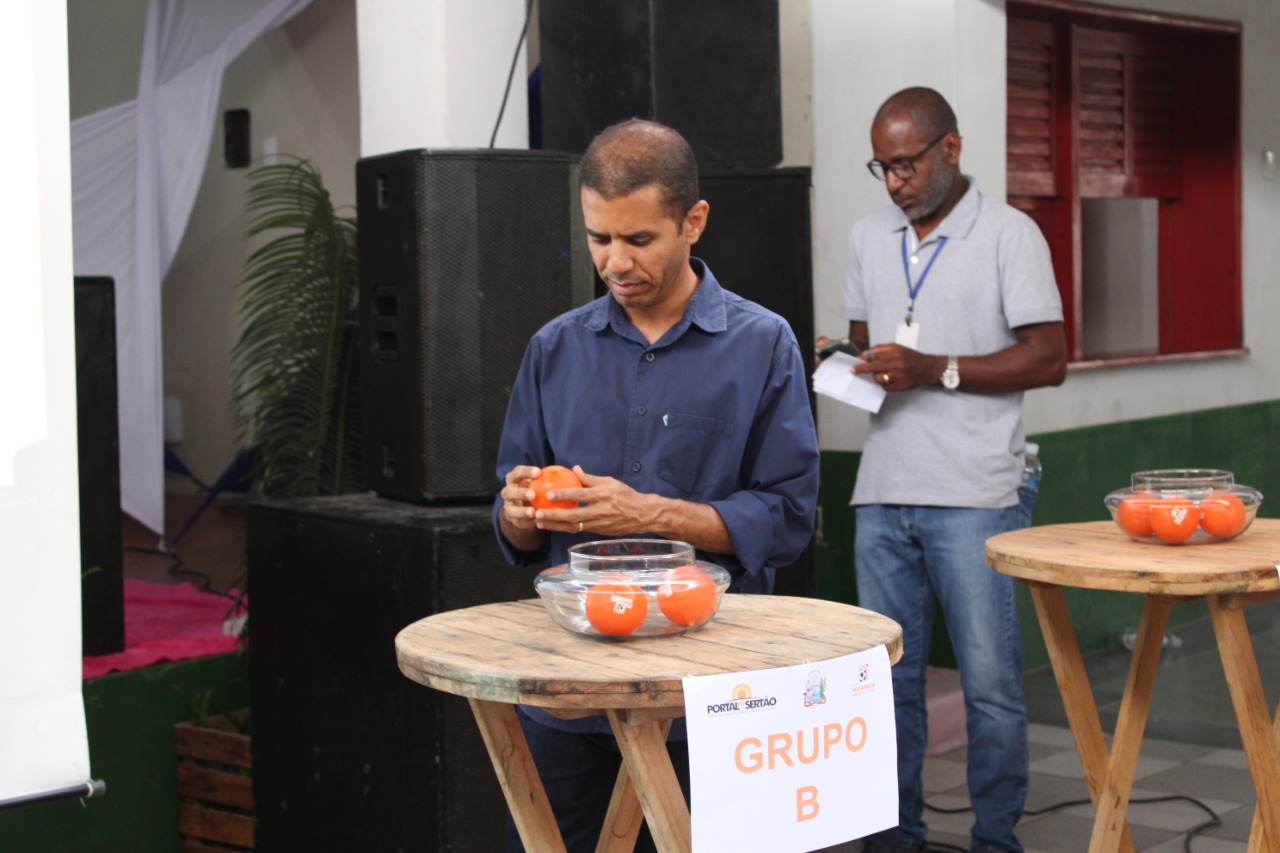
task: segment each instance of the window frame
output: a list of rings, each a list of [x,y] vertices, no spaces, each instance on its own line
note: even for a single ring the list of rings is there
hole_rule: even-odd
[[[1239,23],[1124,9],[1067,0],[1008,0],[1007,123],[1008,202],[1034,218],[1049,242],[1064,308],[1070,370],[1239,356],[1249,352],[1243,345],[1241,126],[1241,27]],[[1083,347],[1081,204],[1083,198],[1132,198],[1157,197],[1160,206],[1158,352],[1086,354]],[[1176,50],[1181,60],[1169,73],[1177,88],[1173,113],[1178,131],[1174,136],[1176,174],[1170,173],[1159,136],[1142,129],[1132,110],[1131,68],[1124,69],[1123,168],[1110,170],[1082,158],[1081,111],[1081,56],[1093,50],[1113,50],[1126,59]],[[1138,143],[1154,145],[1155,158],[1134,157]]]

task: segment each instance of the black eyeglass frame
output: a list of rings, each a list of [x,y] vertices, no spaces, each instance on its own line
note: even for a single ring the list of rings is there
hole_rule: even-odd
[[[946,131],[929,143],[920,151],[912,157],[896,160],[890,163],[885,163],[874,158],[867,162],[866,166],[874,178],[881,181],[885,181],[889,172],[891,172],[902,181],[906,181],[918,174],[913,164],[949,135],[953,131]]]

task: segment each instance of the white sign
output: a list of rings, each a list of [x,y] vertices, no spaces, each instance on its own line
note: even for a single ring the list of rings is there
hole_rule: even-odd
[[[895,728],[890,663],[885,646],[822,662],[759,671],[684,678],[683,683],[690,758],[692,838],[694,851],[763,850],[790,853],[817,850],[898,825]]]

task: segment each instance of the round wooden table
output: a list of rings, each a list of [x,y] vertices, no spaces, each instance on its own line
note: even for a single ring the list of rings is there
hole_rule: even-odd
[[[1248,850],[1280,853],[1280,748],[1276,745],[1280,718],[1272,722],[1242,606],[1280,596],[1280,520],[1257,519],[1245,533],[1233,540],[1183,547],[1134,542],[1109,521],[1035,527],[993,536],[986,544],[987,562],[998,572],[1020,579],[1028,584],[1096,812],[1089,852],[1134,850],[1125,817],[1170,609],[1174,603],[1197,598],[1206,599],[1245,751],[1258,797]],[[1146,598],[1109,755],[1063,592],[1064,587],[1143,593]]]
[[[664,744],[672,719],[684,715],[683,677],[752,671],[832,659],[885,645],[892,663],[901,657],[901,630],[896,621],[857,607],[818,599],[734,594],[725,597],[713,621],[700,630],[683,636],[604,641],[577,636],[555,625],[538,600],[483,605],[429,616],[401,630],[395,641],[400,671],[418,683],[468,698],[525,848],[540,853],[565,849],[515,713],[515,704],[538,706],[565,718],[606,713],[624,757],[597,851],[632,851],[643,818],[647,820],[657,848],[665,852],[690,850],[690,814]]]

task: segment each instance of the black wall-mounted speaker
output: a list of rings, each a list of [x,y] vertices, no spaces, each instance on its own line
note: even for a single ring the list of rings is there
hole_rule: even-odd
[[[362,159],[357,164],[360,300],[360,400],[365,485],[386,497],[426,504],[490,499],[501,487],[496,472],[497,449],[512,384],[529,339],[546,321],[591,299],[593,272],[582,223],[576,155],[535,151],[412,150]]]
[[[328,850],[361,851],[482,851],[503,849],[506,804],[467,700],[413,683],[398,670],[393,640],[400,629],[429,614],[486,603],[534,597],[534,572],[511,567],[500,554],[491,525],[490,506],[424,506],[363,494],[250,504],[246,510],[251,649],[250,655],[256,848],[262,851]]]
[[[81,568],[82,639],[83,655],[94,656],[120,652],[125,648],[123,588],[123,534],[121,517],[115,300],[113,279],[106,277],[75,277],[74,286]]]
[[[779,25],[778,0],[608,0],[539,0],[539,59],[541,140],[545,148],[582,153],[594,135],[613,123],[633,117],[654,119],[677,129],[688,140],[700,163],[707,169],[769,168],[782,160]]]

